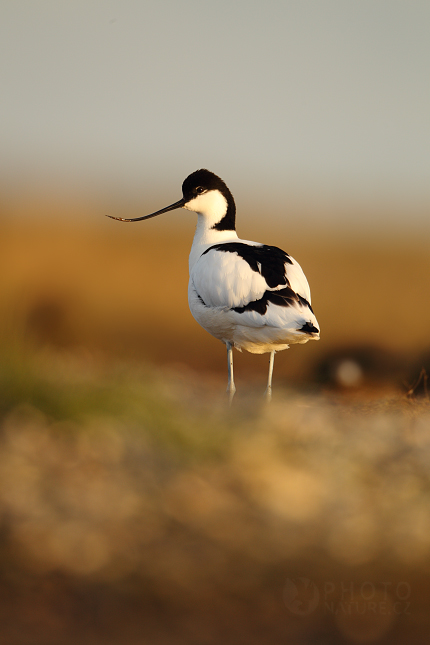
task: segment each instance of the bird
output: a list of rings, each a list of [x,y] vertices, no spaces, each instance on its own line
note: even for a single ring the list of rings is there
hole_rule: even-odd
[[[320,339],[320,328],[312,308],[309,284],[301,267],[290,255],[277,247],[238,238],[236,230],[236,207],[233,195],[223,180],[208,169],[199,169],[189,175],[182,183],[182,199],[151,214],[131,219],[107,215],[113,219],[126,222],[146,220],[179,208],[197,213],[197,224],[189,258],[189,274],[188,301],[192,316],[206,331],[226,345],[227,353],[228,379],[227,391],[230,404],[236,391],[233,370],[233,348],[256,354],[270,353],[269,369],[265,398],[269,402],[272,397],[272,382],[275,353],[288,348],[290,344],[301,343]]]

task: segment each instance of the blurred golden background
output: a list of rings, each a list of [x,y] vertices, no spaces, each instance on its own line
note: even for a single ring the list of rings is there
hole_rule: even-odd
[[[260,2],[102,2],[17,2],[3,4],[0,29],[2,101],[0,175],[0,642],[10,645],[185,644],[397,645],[426,643],[429,631],[430,571],[430,409],[427,376],[430,370],[429,239],[430,175],[429,6],[425,3]],[[269,357],[235,353],[236,398],[231,409],[226,406],[226,352],[192,320],[187,304],[188,256],[195,225],[194,214],[179,211],[142,223],[126,224],[106,219],[105,214],[130,218],[152,212],[179,198],[182,179],[202,165],[222,176],[235,195],[239,236],[282,247],[301,263],[311,285],[312,303],[321,326],[321,342],[294,347],[277,355],[272,406],[262,404]]]
[[[105,218],[102,207],[57,205],[49,218],[46,213],[54,206],[48,202],[30,214],[4,209],[1,226],[2,252],[2,343],[7,346],[14,342],[29,348],[44,347],[75,352],[89,351],[106,359],[123,359],[152,362],[158,365],[181,364],[189,369],[225,374],[225,352],[222,344],[211,337],[194,322],[187,305],[188,259],[195,223],[193,215],[182,211],[175,216],[169,215],[167,225],[158,219],[150,223],[116,223]],[[360,386],[378,380],[380,385],[405,389],[425,366],[429,349],[430,307],[426,294],[430,272],[430,257],[427,239],[374,236],[370,239],[345,236],[341,238],[330,232],[318,235],[270,221],[266,227],[242,216],[239,206],[238,227],[245,239],[255,239],[284,248],[302,264],[311,286],[314,307],[323,328],[322,343],[299,346],[278,355],[276,369],[278,376],[288,378],[290,383],[334,382],[337,378],[329,369],[331,359],[334,367],[342,359],[356,361],[363,371]],[[264,382],[267,357],[243,354],[236,357],[237,374],[246,379],[259,375]],[[140,212],[149,212],[150,206],[141,206]]]

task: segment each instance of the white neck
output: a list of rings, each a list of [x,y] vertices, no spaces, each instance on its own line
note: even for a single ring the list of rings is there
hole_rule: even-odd
[[[198,213],[197,225],[189,258],[189,268],[190,272],[195,263],[205,250],[215,244],[239,239],[235,230],[230,230],[220,231],[213,228],[213,222],[203,214]]]

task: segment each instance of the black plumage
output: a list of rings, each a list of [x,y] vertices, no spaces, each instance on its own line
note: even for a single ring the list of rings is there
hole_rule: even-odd
[[[235,253],[248,263],[248,264],[253,271],[260,273],[265,280],[269,288],[273,289],[282,285],[290,286],[286,275],[285,264],[293,264],[289,255],[278,247],[266,245],[251,245],[240,242],[229,242],[227,243],[219,243],[208,248],[202,255],[206,254],[213,250],[225,252]]]
[[[248,303],[247,305],[233,308],[234,311],[238,313],[243,313],[247,311],[254,311],[262,315],[266,313],[269,302],[281,307],[293,306],[295,304],[299,304],[312,310],[308,301],[296,293],[288,286],[284,288],[274,291],[266,290],[262,298]]]

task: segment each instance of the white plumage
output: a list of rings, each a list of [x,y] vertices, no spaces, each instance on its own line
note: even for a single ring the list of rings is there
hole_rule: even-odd
[[[270,289],[261,273],[252,271],[248,263],[235,253],[225,253],[217,250],[213,250],[199,258],[190,270],[189,293],[189,306],[194,317],[209,333],[223,341],[229,340],[239,350],[243,349],[258,354],[285,349],[292,343],[305,343],[310,339],[309,335],[297,330],[308,322],[317,327],[318,323],[313,313],[304,305],[295,302],[290,307],[279,306],[269,301],[265,314],[250,310],[239,313],[233,309],[243,307],[261,299],[266,291],[279,292],[280,286]],[[286,273],[291,289],[310,304],[310,292],[308,283],[299,264],[291,258],[294,263],[285,265]],[[236,237],[236,241],[245,244],[257,246],[254,242],[243,241]]]
[[[238,238],[235,228],[235,204],[232,194],[221,179],[209,171],[202,169],[191,174],[183,183],[183,198],[174,204],[145,217],[121,221],[140,221],[180,207],[196,212],[199,217],[189,259],[189,270],[190,274],[188,296],[190,310],[197,322],[212,335],[226,344],[228,353],[229,381],[228,390],[231,400],[235,391],[233,375],[232,347],[258,354],[270,352],[269,376],[266,397],[271,398],[273,362],[275,352],[288,348],[290,344],[319,339],[319,326],[311,307],[311,297],[308,282],[299,264],[281,249]]]

